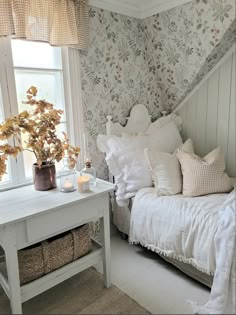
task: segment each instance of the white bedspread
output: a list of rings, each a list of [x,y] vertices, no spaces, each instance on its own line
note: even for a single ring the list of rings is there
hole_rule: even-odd
[[[216,260],[214,243],[214,239],[219,223],[219,212],[228,194],[214,194],[202,197],[186,198],[181,195],[158,197],[155,195],[154,188],[144,188],[138,192],[135,197],[131,213],[129,241],[132,243],[138,243],[156,252],[167,256],[190,264],[199,270],[208,274],[214,274],[216,267]]]
[[[208,301],[205,305],[199,305],[196,303],[191,302],[195,314],[235,314],[236,310],[235,300],[236,298],[236,287],[235,278],[236,256],[235,252],[236,248],[236,221],[235,217],[236,213],[236,191],[234,190],[229,194],[221,208],[220,211],[219,225],[214,240],[216,255],[216,269],[212,287],[210,297]]]

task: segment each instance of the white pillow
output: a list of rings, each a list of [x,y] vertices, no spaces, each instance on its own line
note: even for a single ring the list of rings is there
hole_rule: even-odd
[[[152,186],[152,180],[144,154],[144,149],[148,148],[165,152],[173,153],[180,144],[182,144],[182,140],[178,130],[174,122],[171,121],[158,129],[158,131],[155,135],[137,136],[133,136],[126,138],[112,136],[98,135],[97,140],[97,144],[99,149],[106,154],[106,160],[110,171],[115,178],[115,181],[117,185],[117,202],[121,205],[128,205],[128,200],[126,199],[133,197],[140,188]]]
[[[193,153],[194,155],[194,149],[192,140],[190,138],[186,140],[183,144],[178,147],[174,153],[174,155],[177,155],[178,152],[181,151],[188,153]]]
[[[178,147],[176,151],[172,154],[164,152],[155,151],[145,148],[145,156],[147,160],[152,177],[154,182],[155,190],[158,196],[165,196],[174,195],[182,192],[182,177],[180,164],[176,155],[177,152],[182,151],[190,153],[194,153],[192,142],[189,138],[185,143]]]
[[[180,117],[175,114],[171,114],[163,117],[161,117],[151,124],[150,125],[148,129],[147,129],[145,133],[148,134],[153,134],[154,132],[158,131],[159,128],[163,127],[163,126],[171,121],[173,121],[178,129],[180,131],[181,131],[182,121]]]
[[[153,152],[149,149],[145,149],[145,155],[148,162],[151,174],[154,182],[155,190],[158,196],[163,196],[174,195],[180,193],[182,189],[182,183],[181,172],[179,162],[176,156],[172,154],[163,152]]]

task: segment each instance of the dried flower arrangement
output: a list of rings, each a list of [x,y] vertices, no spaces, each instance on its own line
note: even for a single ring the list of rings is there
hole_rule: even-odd
[[[62,112],[64,111],[60,110],[54,109],[54,105],[44,100],[37,100],[37,87],[31,86],[27,92],[27,101],[22,102],[33,107],[33,109],[29,111],[24,111],[15,116],[6,119],[4,123],[0,124],[0,141],[5,141],[13,137],[16,145],[12,146],[5,144],[0,145],[0,180],[6,172],[6,161],[10,155],[16,157],[18,153],[24,150],[27,150],[34,153],[37,165],[41,167],[42,165],[54,163],[55,161],[59,162],[64,157],[65,153],[67,154],[70,162],[70,166],[74,167],[80,151],[80,147],[75,147],[69,144],[69,140],[66,134],[63,133],[64,138],[60,139],[57,135],[56,126],[60,124]],[[21,133],[27,133],[28,139],[22,145],[21,137]]]

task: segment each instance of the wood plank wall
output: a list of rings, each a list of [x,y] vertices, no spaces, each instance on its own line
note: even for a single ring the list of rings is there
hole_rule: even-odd
[[[183,121],[182,132],[183,139],[192,138],[195,146],[196,153],[203,156],[218,146],[222,147],[224,151],[228,174],[233,177],[236,177],[236,131],[235,124],[236,120],[235,85],[235,66],[236,68],[235,59],[236,55],[234,50],[227,60],[217,68],[211,76],[187,102],[184,106],[180,108],[177,114],[180,115]]]

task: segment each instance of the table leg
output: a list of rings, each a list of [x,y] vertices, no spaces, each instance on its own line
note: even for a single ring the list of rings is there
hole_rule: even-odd
[[[105,212],[104,216],[101,219],[102,240],[103,250],[103,274],[105,287],[109,288],[111,285],[111,263],[110,244],[110,225],[109,214],[109,210],[108,208]]]
[[[21,295],[20,287],[19,270],[17,251],[16,245],[10,243],[8,244],[7,244],[5,248],[6,264],[8,277],[8,281],[10,293],[10,302],[11,306],[12,314],[22,314]]]

